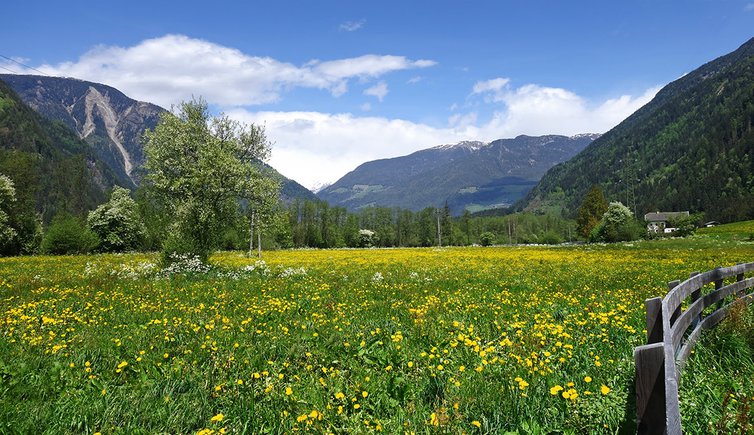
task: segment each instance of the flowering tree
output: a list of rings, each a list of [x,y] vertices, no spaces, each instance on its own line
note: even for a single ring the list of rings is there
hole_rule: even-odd
[[[641,228],[631,212],[626,206],[619,202],[611,202],[598,224],[592,230],[589,237],[590,241],[599,242],[614,242],[634,240],[638,238],[641,232]]]
[[[145,235],[145,229],[138,212],[138,207],[136,203],[130,196],[130,191],[117,185],[112,192],[109,201],[89,213],[87,222],[92,231],[100,237],[100,248],[106,251],[123,251],[136,249]]]
[[[171,256],[188,254],[195,255],[205,262],[217,245],[223,230],[233,220],[238,208],[238,198],[245,197],[265,184],[253,182],[261,176],[254,163],[269,158],[270,147],[262,127],[242,124],[225,116],[213,117],[209,115],[207,103],[201,100],[180,103],[176,113],[164,113],[155,129],[145,133],[145,147],[147,180],[166,200],[173,219],[163,249],[163,261],[169,264]]]

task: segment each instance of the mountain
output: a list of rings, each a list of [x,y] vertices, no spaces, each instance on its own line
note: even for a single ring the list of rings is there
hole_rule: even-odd
[[[16,190],[18,213],[30,214],[33,222],[37,213],[41,214],[44,221],[49,221],[56,212],[62,209],[77,215],[82,215],[107,199],[105,193],[115,185],[126,184],[127,180],[111,169],[109,165],[99,157],[89,144],[83,141],[60,121],[52,121],[41,116],[25,104],[9,86],[0,81],[0,172],[13,179]]]
[[[465,209],[473,211],[509,206],[527,193],[550,167],[575,155],[599,135],[584,134],[572,137],[551,135],[537,137],[519,136],[514,139],[501,139],[488,143],[467,141],[451,145],[442,145],[418,151],[406,156],[378,160],[365,163],[318,193],[318,197],[335,205],[344,206],[352,210],[370,206],[400,207],[416,211],[429,206],[440,206],[447,202],[453,213],[460,214]]]
[[[709,219],[728,221],[754,218],[754,37],[732,53],[710,62],[664,87],[654,99],[595,141],[571,160],[553,167],[523,201],[516,205],[517,209],[565,208],[567,213],[574,214],[587,191],[595,184],[601,185],[609,199],[622,201],[641,215],[650,211],[704,211]]]
[[[165,109],[154,104],[133,100],[115,88],[106,85],[70,78],[24,75],[0,74],[0,80],[5,81],[21,98],[27,104],[44,117],[61,122],[92,146],[98,156],[110,166],[120,177],[124,186],[133,187],[137,186],[144,175],[143,165],[144,159],[142,137],[146,130],[154,128]],[[288,201],[294,198],[315,199],[315,195],[296,182],[285,177],[267,165],[261,164],[262,171],[282,182],[281,199]]]
[[[116,89],[106,85],[68,78],[3,74],[0,78],[13,88],[23,101],[44,117],[60,121],[93,147],[99,156],[124,178],[137,185],[142,175],[139,170],[144,160],[141,138],[145,130],[153,128],[159,120],[160,114],[166,110],[153,104],[133,100]]]

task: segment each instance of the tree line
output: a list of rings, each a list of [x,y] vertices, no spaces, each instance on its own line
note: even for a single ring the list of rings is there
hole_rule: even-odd
[[[0,174],[0,253],[7,255],[38,253],[64,254],[92,252],[161,251],[164,265],[191,256],[205,262],[215,249],[255,250],[260,256],[262,248],[414,247],[507,244],[555,244],[579,240],[610,242],[636,239],[645,233],[643,226],[624,205],[616,202],[608,204],[600,187],[596,185],[584,198],[575,220],[561,214],[521,212],[500,216],[476,216],[467,212],[454,218],[447,204],[443,207],[428,207],[418,212],[390,207],[366,207],[354,212],[322,201],[294,200],[287,204],[279,202],[279,184],[261,173],[257,164],[269,158],[270,148],[263,127],[242,124],[223,116],[210,116],[206,102],[195,100],[181,104],[175,113],[167,112],[155,128],[145,134],[146,175],[141,186],[133,192],[117,186],[112,189],[108,200],[89,212],[76,212],[63,205],[44,227],[41,216],[33,212],[33,203],[18,195],[12,179]]]

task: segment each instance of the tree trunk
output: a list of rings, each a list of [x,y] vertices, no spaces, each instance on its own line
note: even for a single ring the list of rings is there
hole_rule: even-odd
[[[250,221],[250,236],[249,251],[248,255],[250,258],[253,252],[253,245],[254,233],[253,229],[254,225],[254,213],[253,209],[251,214]]]

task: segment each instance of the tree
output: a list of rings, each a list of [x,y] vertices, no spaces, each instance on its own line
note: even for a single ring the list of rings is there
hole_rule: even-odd
[[[489,232],[485,232],[481,234],[480,234],[479,238],[480,240],[480,244],[483,246],[489,246],[493,244],[495,239],[495,235],[493,233]]]
[[[101,240],[100,248],[105,251],[112,252],[119,252],[136,249],[144,238],[146,231],[139,214],[137,203],[131,198],[129,190],[117,185],[112,191],[109,201],[90,212],[87,219],[88,226]]]
[[[98,237],[78,218],[73,216],[66,212],[61,212],[54,217],[42,240],[41,247],[42,252],[50,254],[80,254],[87,253],[96,248],[99,243]]]
[[[590,233],[600,220],[608,208],[608,204],[605,198],[602,190],[599,185],[593,185],[585,197],[578,211],[577,222],[577,232],[583,237],[588,237]]]
[[[261,239],[262,231],[272,226],[276,218],[280,184],[271,178],[254,177],[247,186],[243,196],[247,199],[248,203],[247,211],[249,219],[249,257],[252,254],[254,241],[254,230],[256,227],[258,258],[262,258],[262,248]]]
[[[164,113],[154,130],[145,132],[145,148],[147,180],[165,198],[172,220],[166,240],[163,245],[163,262],[169,264],[176,255],[185,254],[198,256],[201,261],[206,261],[219,242],[223,229],[233,220],[238,210],[238,198],[246,196],[256,187],[253,182],[261,176],[254,163],[269,158],[270,147],[262,127],[253,124],[247,125],[231,120],[227,116],[213,117],[209,116],[207,103],[201,100],[180,103],[176,113]]]
[[[17,231],[10,225],[10,211],[12,204],[16,201],[15,190],[12,180],[4,175],[0,175],[0,248],[4,248],[5,246],[10,244],[17,235]]]
[[[628,241],[638,239],[642,231],[642,227],[634,218],[633,214],[626,206],[619,202],[611,202],[599,223],[593,229],[589,236],[589,240],[595,242],[611,242]]]

